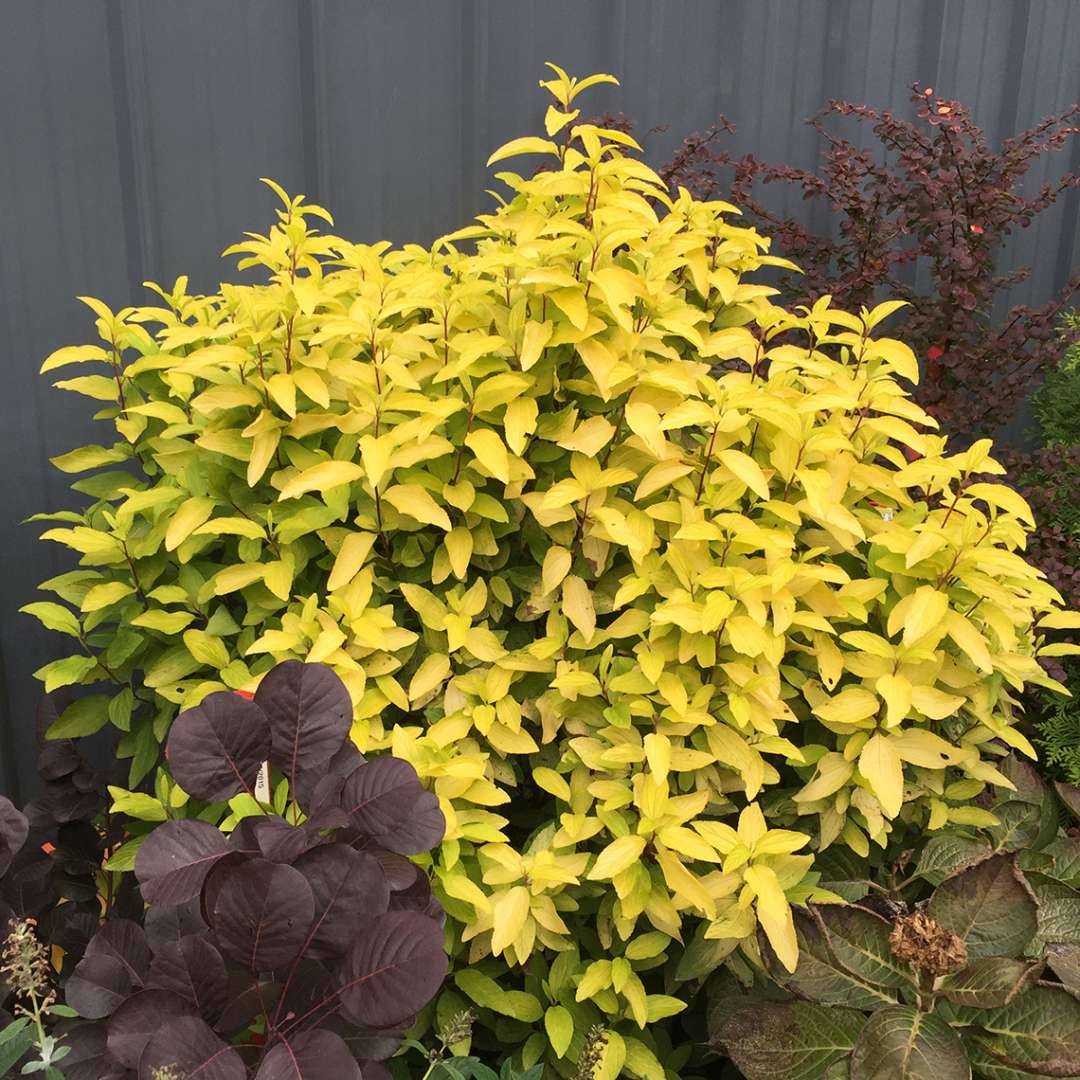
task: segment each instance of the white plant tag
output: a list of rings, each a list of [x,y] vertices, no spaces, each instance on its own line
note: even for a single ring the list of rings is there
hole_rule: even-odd
[[[254,792],[256,800],[262,803],[269,803],[271,800],[269,767],[269,763],[265,760],[261,766],[256,781]]]

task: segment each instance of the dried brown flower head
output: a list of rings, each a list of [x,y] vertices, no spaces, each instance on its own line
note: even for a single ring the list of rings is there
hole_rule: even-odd
[[[451,1047],[466,1040],[471,1036],[472,1028],[476,1018],[473,1010],[466,1010],[450,1017],[446,1025],[440,1033],[439,1038],[445,1047]]]
[[[592,1080],[599,1064],[607,1041],[607,1030],[601,1025],[594,1025],[586,1034],[585,1043],[577,1064],[577,1069],[574,1075],[574,1080]]]
[[[921,970],[935,976],[945,975],[962,969],[967,963],[967,948],[963,940],[922,912],[915,913],[897,918],[890,936],[890,946],[893,956],[900,960],[910,962]]]
[[[0,971],[12,990],[20,997],[52,1000],[53,994],[51,983],[52,970],[49,960],[48,948],[36,938],[34,919],[10,921],[8,937],[4,941]]]

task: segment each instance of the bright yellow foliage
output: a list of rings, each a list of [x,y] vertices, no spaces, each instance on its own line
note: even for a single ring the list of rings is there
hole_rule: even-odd
[[[449,831],[429,870],[448,915],[457,989],[443,995],[441,1014],[472,999],[526,1066],[541,1058],[567,1076],[592,1023],[614,1029],[611,1066],[654,1080],[678,1071],[662,1022],[699,979],[762,928],[785,966],[797,962],[790,906],[816,895],[815,855],[836,844],[857,852],[964,817],[946,790],[956,780],[1010,786],[993,764],[1006,749],[1033,750],[1015,725],[1015,704],[1025,682],[1051,685],[1036,660],[1036,622],[1059,598],[1022,556],[1031,513],[1017,494],[984,478],[1000,471],[985,441],[955,455],[908,393],[918,369],[910,348],[881,334],[893,304],[849,314],[828,303],[789,312],[752,272],[779,261],[732,206],[668,192],[626,135],[575,122],[576,83],[554,68],[546,138],[515,139],[491,160],[538,154],[498,177],[510,195],[494,211],[429,247],[354,244],[315,229],[327,212],[285,194],[276,226],[229,249],[270,281],[191,296],[182,278],[159,306],[95,311],[105,346],[63,349],[45,364],[104,363],[124,396],[104,412],[122,436],[115,454],[141,462],[147,478],[86,488],[101,499],[74,527],[67,519],[45,535],[83,553],[83,577],[52,586],[96,623],[123,627],[110,672],[145,671],[162,711],[128,720],[124,751],[139,756],[175,710],[220,687],[251,687],[272,662],[295,656],[332,664],[355,697],[355,742],[409,759],[443,802]]]

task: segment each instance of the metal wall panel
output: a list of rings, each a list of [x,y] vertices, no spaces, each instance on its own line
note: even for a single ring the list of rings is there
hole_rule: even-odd
[[[217,254],[244,230],[264,227],[274,200],[256,179],[268,175],[330,207],[342,234],[360,240],[428,241],[486,207],[486,155],[507,138],[539,129],[544,107],[535,84],[549,58],[578,73],[606,70],[623,77],[624,88],[599,88],[586,107],[622,111],[636,120],[650,160],[663,162],[685,134],[706,127],[721,111],[737,124],[732,148],[811,167],[821,149],[803,121],[831,96],[904,109],[914,79],[970,103],[994,141],[1080,99],[1080,2],[1076,0],[409,0],[25,0],[0,6],[0,311],[4,390],[0,403],[0,543],[0,789],[13,794],[32,783],[34,668],[60,653],[61,644],[16,611],[35,597],[34,583],[66,567],[63,554],[18,523],[35,511],[69,504],[72,496],[46,461],[92,434],[88,411],[35,375],[41,359],[59,345],[85,340],[92,323],[74,296],[91,292],[116,306],[142,296],[141,281],[189,274],[198,289],[236,274]],[[1080,257],[1080,192],[1073,192],[1034,227],[1011,239],[1011,256],[1034,267],[1031,279],[1013,291],[1012,302],[1037,302],[1057,287]],[[1042,158],[1030,175],[1033,185],[1080,164],[1079,141],[1068,154]],[[801,213],[822,213],[776,192]]]

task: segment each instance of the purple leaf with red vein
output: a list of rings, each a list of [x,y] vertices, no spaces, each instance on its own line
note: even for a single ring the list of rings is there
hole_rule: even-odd
[[[385,757],[361,764],[347,779],[342,788],[342,807],[358,830],[373,838],[388,850],[402,854],[416,854],[428,850],[441,840],[445,831],[445,820],[434,795],[423,788],[412,765],[397,758]]]
[[[256,692],[255,702],[264,712],[269,723],[272,744],[269,758],[289,779],[291,789],[296,790],[298,775],[306,774],[330,761],[348,737],[352,721],[352,703],[344,683],[328,666],[291,660],[277,665],[262,680]]]
[[[339,995],[343,1007],[356,1022],[371,1027],[389,1027],[402,1022],[417,1013],[436,993],[446,973],[447,967],[442,930],[434,920],[415,912],[401,911],[381,915],[360,928],[351,946],[342,969],[342,984]]]
[[[158,1030],[149,1041],[141,1056],[138,1069],[138,1080],[154,1080],[156,1071],[173,1067],[181,1077],[201,1080],[246,1080],[248,1074],[240,1054],[217,1036],[205,1022],[196,1017],[179,1017]]]
[[[378,861],[372,855],[356,851],[344,845],[324,845],[302,856],[295,864],[295,869],[304,875],[310,886],[315,900],[315,915],[308,950],[313,958],[341,955],[345,951],[356,932],[358,915],[367,918],[386,913],[390,894],[389,887]]]
[[[266,717],[257,704],[229,692],[212,693],[197,706],[181,713],[174,721],[169,734],[166,755],[173,777],[189,795],[211,802],[224,801],[244,791],[252,792],[262,763],[270,756],[271,739]]]
[[[289,963],[296,957],[306,938],[313,920],[314,900],[312,890],[303,874],[292,867],[259,859],[253,859],[240,865],[223,868],[222,879],[211,914],[211,922],[222,952],[252,972],[270,971]]]
[[[135,875],[139,882],[144,900],[151,904],[172,905],[181,903],[198,894],[209,872],[220,859],[230,853],[225,836],[213,825],[197,820],[163,822],[150,834],[139,849],[135,863]]]
[[[279,1042],[272,1047],[264,1059],[254,1080],[361,1080],[361,1071],[345,1043],[337,1034],[323,1030],[302,1033],[286,1043]]]

